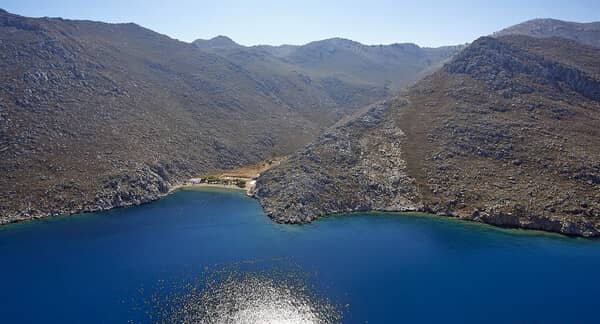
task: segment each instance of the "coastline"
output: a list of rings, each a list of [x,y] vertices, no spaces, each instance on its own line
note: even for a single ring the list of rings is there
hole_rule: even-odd
[[[417,210],[394,211],[386,210],[368,210],[366,211],[356,211],[333,213],[318,218],[309,224],[316,222],[331,220],[338,218],[353,217],[351,216],[368,214],[376,216],[387,216],[392,217],[403,216],[428,218],[436,220],[456,222],[463,225],[486,230],[491,230],[512,235],[529,235],[542,236],[554,238],[591,240],[600,242],[600,238],[592,236],[570,235],[558,232],[520,227],[515,227],[501,226],[448,214],[438,214]]]
[[[532,215],[528,217],[520,217],[516,215],[498,212],[461,213],[448,211],[442,212],[423,206],[417,207],[395,208],[376,208],[370,209],[350,208],[340,209],[329,212],[325,212],[321,211],[309,220],[293,221],[284,218],[276,217],[278,215],[264,205],[260,197],[254,196],[252,197],[258,200],[266,215],[274,221],[278,223],[296,225],[309,224],[319,220],[342,215],[361,214],[359,213],[419,214],[425,216],[453,219],[474,224],[481,224],[493,227],[498,229],[540,232],[573,238],[600,239],[600,233],[594,230],[593,225],[583,221],[575,221],[561,218],[537,217]]]
[[[254,197],[254,192],[256,185],[256,179],[265,171],[281,163],[287,157],[278,157],[267,161],[263,161],[253,165],[240,167],[235,169],[225,170],[215,173],[208,174],[201,177],[190,178],[180,184],[170,186],[167,195],[180,189],[193,188],[214,188],[230,190],[243,191],[250,197]],[[239,185],[243,183],[243,186]]]
[[[248,195],[248,191],[246,187],[244,188],[234,185],[220,184],[200,183],[196,184],[192,184],[186,183],[187,184],[176,185],[169,189],[168,195],[180,190],[199,188],[204,188],[208,189],[212,188],[217,189],[221,189],[239,191],[245,191]]]
[[[241,188],[235,185],[217,184],[209,184],[205,183],[197,184],[183,183],[170,186],[168,191],[165,193],[157,195],[149,195],[146,199],[136,203],[128,203],[120,205],[113,205],[108,207],[98,208],[91,208],[87,207],[75,209],[61,214],[53,214],[49,212],[31,217],[23,218],[13,218],[8,221],[0,220],[0,230],[5,228],[9,225],[24,224],[34,221],[50,220],[55,218],[72,217],[78,215],[83,215],[113,210],[115,209],[135,207],[155,202],[164,198],[180,190],[193,189],[215,189],[241,192],[245,192],[247,197],[254,198],[248,193],[246,188]]]
[[[288,223],[278,221],[269,215],[263,207],[264,214],[276,223],[295,225],[303,225],[317,221],[339,217],[346,217],[355,214],[360,214],[369,213],[386,215],[406,215],[428,217],[457,221],[476,226],[488,226],[492,229],[504,231],[515,231],[521,234],[534,235],[554,235],[565,238],[600,239],[600,237],[584,235],[581,233],[567,233],[559,231],[542,229],[538,227],[516,226],[508,226],[504,224],[496,224],[480,219],[476,219],[462,215],[443,213],[435,213],[429,212],[423,209],[410,209],[396,210],[386,209],[356,210],[338,211],[331,213],[323,214],[307,223]],[[184,183],[171,186],[167,192],[144,201],[137,203],[101,208],[95,210],[89,209],[75,210],[71,212],[57,215],[48,214],[44,216],[40,216],[22,219],[15,219],[9,222],[0,223],[0,229],[5,227],[5,225],[24,224],[32,221],[47,220],[57,217],[70,217],[76,215],[82,215],[122,208],[127,208],[139,206],[157,201],[180,190],[201,189],[215,189],[241,192],[245,192],[246,196],[256,200],[261,206],[260,201],[247,187],[243,188],[234,185],[201,183],[193,184],[184,181]]]
[[[275,163],[264,163],[259,165],[224,171],[218,175],[214,174],[199,178],[191,178],[173,185],[166,183],[167,190],[163,192],[146,192],[134,200],[122,201],[118,204],[112,203],[101,205],[83,205],[78,208],[69,209],[65,208],[62,213],[46,212],[26,217],[0,218],[0,226],[17,223],[21,223],[33,220],[98,212],[119,208],[137,206],[156,201],[180,190],[191,189],[217,189],[244,192],[246,196],[257,200],[265,213],[273,222],[292,224],[306,224],[306,221],[300,222],[286,221],[273,216],[273,210],[264,206],[261,197],[255,196],[256,178],[263,172],[273,166],[279,164],[280,160],[276,160]],[[343,208],[328,212],[320,210],[310,222],[322,218],[344,214],[371,212],[376,213],[420,213],[434,217],[443,216],[473,223],[487,224],[496,228],[509,229],[515,229],[527,231],[537,231],[573,237],[598,238],[598,233],[586,231],[585,224],[559,219],[553,219],[533,217],[529,218],[521,218],[508,214],[483,213],[469,214],[447,212],[436,212],[423,206],[408,208],[374,208],[370,210],[362,210],[355,208]],[[239,186],[244,182],[244,187]]]
[[[39,210],[32,212],[17,212],[0,215],[0,226],[33,220],[87,213],[106,211],[117,208],[138,206],[158,200],[178,190],[189,188],[209,188],[240,191],[245,192],[247,196],[252,196],[255,185],[255,179],[264,171],[280,163],[286,157],[279,157],[264,161],[248,166],[243,166],[235,169],[223,170],[203,175],[199,177],[176,181],[172,184],[150,171],[150,176],[155,176],[148,179],[144,178],[145,186],[135,186],[134,191],[128,192],[120,192],[111,188],[106,192],[107,198],[102,200],[92,199],[77,201],[70,206],[57,206],[53,209]]]

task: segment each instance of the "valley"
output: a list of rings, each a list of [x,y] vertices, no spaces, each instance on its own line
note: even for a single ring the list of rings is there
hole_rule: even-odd
[[[51,18],[28,18],[2,11],[0,17],[1,90],[0,103],[0,223],[136,205],[153,201],[179,188],[190,186],[211,186],[242,189],[257,198],[273,220],[288,223],[305,223],[329,214],[352,211],[422,211],[510,227],[540,229],[571,235],[600,236],[599,153],[600,70],[597,24],[578,24],[552,20],[531,20],[466,45],[427,48],[408,43],[385,45],[366,45],[343,38],[332,38],[301,45],[243,46],[224,36],[184,43],[134,24],[112,24]],[[290,157],[267,167],[261,164],[275,156]]]
[[[393,90],[383,76],[368,82],[361,81],[362,75],[343,76],[315,67],[305,67],[258,48],[240,49],[249,60],[247,64],[231,55],[176,40],[134,24],[112,24],[51,18],[28,18],[0,11],[0,170],[0,224],[35,218],[135,205],[159,199],[173,187],[193,177],[254,164],[274,156],[287,155],[307,144],[326,128],[369,103],[389,96]],[[425,60],[424,52],[398,56],[399,62],[414,62],[417,67],[395,73],[402,80],[413,80],[430,65],[442,62],[461,48],[445,50]],[[339,48],[345,53],[346,42],[327,40],[329,51]],[[309,56],[314,52],[300,47],[295,57]],[[347,67],[353,66],[362,56],[348,56]],[[363,63],[366,70],[380,63],[372,59]]]

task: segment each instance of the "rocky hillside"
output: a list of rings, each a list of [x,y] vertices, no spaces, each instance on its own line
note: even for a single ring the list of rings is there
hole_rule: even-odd
[[[280,222],[303,223],[331,213],[373,210],[416,210],[454,216],[501,226],[537,229],[573,235],[600,236],[600,73],[600,50],[577,42],[558,38],[534,38],[523,36],[505,36],[496,38],[483,37],[477,40],[439,71],[416,84],[405,97],[386,101],[371,107],[346,123],[340,123],[279,166],[264,173],[258,180],[255,194],[270,217]]]
[[[522,35],[541,38],[558,37],[574,40],[595,47],[600,47],[600,22],[584,23],[569,22],[553,19],[534,19],[502,30],[494,34],[494,36],[518,35]]]
[[[250,73],[253,78],[274,94],[285,104],[293,107],[305,116],[310,116],[314,120],[329,125],[345,116],[350,112],[390,95],[390,90],[383,85],[372,84],[360,81],[356,82],[343,80],[332,74],[314,75],[263,50],[252,47],[245,47],[237,44],[225,36],[221,36],[208,40],[197,40],[193,43],[203,51],[216,55]]]
[[[191,44],[180,42],[134,24],[111,24],[50,18],[27,18],[0,11],[0,187],[0,223],[50,215],[96,210],[141,203],[161,196],[173,185],[185,179],[215,170],[236,167],[294,151],[315,138],[321,131],[358,108],[389,95],[382,87],[346,82],[323,74],[317,81],[300,72],[295,72],[270,53],[264,61],[258,56],[248,65]],[[212,42],[213,47],[237,47],[232,41],[222,37]]]
[[[280,74],[300,73],[311,82],[319,84],[333,97],[345,97],[363,88],[372,88],[392,94],[438,68],[446,61],[465,46],[451,46],[436,48],[422,48],[414,44],[366,45],[346,39],[335,38],[312,42],[301,46],[284,45],[280,46],[262,46],[244,47],[223,36],[209,40],[198,40],[193,42],[202,49],[210,50],[252,70]]]

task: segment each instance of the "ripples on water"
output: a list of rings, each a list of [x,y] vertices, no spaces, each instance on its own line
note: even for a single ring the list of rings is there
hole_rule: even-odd
[[[161,297],[157,294],[153,295],[154,320],[158,322],[169,323],[289,323],[341,323],[342,313],[339,307],[318,295],[308,281],[309,276],[302,272],[278,269],[254,271],[241,270],[239,265],[219,268],[205,271],[197,282],[185,286]]]

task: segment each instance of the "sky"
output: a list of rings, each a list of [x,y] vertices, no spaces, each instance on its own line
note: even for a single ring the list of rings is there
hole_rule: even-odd
[[[0,7],[12,13],[33,17],[60,17],[68,19],[83,19],[108,22],[133,22],[176,39],[189,42],[199,38],[206,39],[223,34],[244,45],[271,44],[304,44],[312,41],[335,37],[347,38],[366,44],[384,44],[410,42],[423,46],[432,47],[465,43],[503,28],[534,18],[551,18],[581,22],[600,21],[600,0],[543,1],[539,0],[468,1],[464,0],[445,1],[357,0],[318,1],[312,0],[295,1],[281,0],[234,1],[230,0],[195,1],[189,0],[172,1],[166,0],[53,0],[0,0]]]

